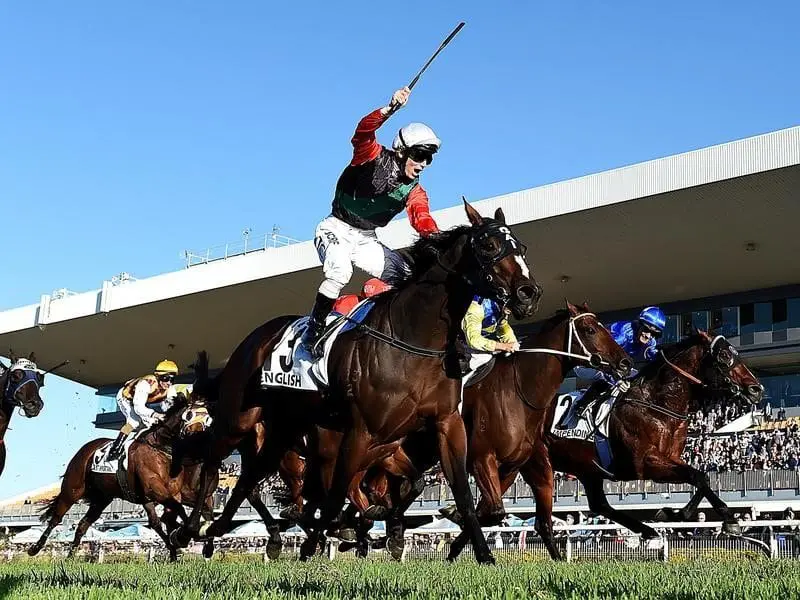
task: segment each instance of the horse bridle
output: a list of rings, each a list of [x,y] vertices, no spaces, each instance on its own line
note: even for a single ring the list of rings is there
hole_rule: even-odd
[[[209,428],[212,424],[213,420],[208,411],[207,407],[202,405],[188,406],[183,412],[181,416],[182,422],[179,435],[182,439],[187,433],[188,428],[196,424],[202,424],[204,430]]]
[[[3,400],[15,407],[22,407],[22,405],[16,398],[17,393],[24,387],[29,384],[36,385],[37,393],[44,384],[44,377],[45,373],[39,370],[35,363],[27,359],[18,359],[7,369],[6,382],[5,388],[3,392]],[[15,371],[23,371],[23,377],[18,381],[13,381],[12,374]]]
[[[497,283],[493,268],[498,262],[511,255],[519,255],[524,261],[527,247],[518,240],[507,226],[493,221],[485,221],[475,232],[470,234],[470,245],[475,259],[478,264],[481,283],[480,285],[470,282],[473,286],[479,289],[485,285],[493,296],[497,299],[503,310],[507,304],[511,295],[503,286]],[[501,241],[500,248],[490,256],[486,256],[485,252],[479,248],[479,243],[490,237],[498,237]]]
[[[578,333],[574,322],[583,317],[597,317],[594,313],[585,312],[570,317],[568,324],[568,334],[566,351],[562,351],[548,348],[522,348],[517,352],[549,354],[563,356],[586,362],[594,368],[598,369],[604,366],[614,366],[596,353],[591,353]],[[574,353],[572,350],[573,340],[576,340],[584,354]]]
[[[728,390],[733,394],[734,398],[741,395],[741,388],[730,380],[730,377],[723,373],[719,359],[714,354],[716,344],[721,340],[727,341],[723,335],[717,335],[712,340],[709,347],[709,354],[714,360],[714,367],[724,376],[726,381],[730,386]],[[715,391],[721,391],[720,389],[712,388],[698,377],[686,371],[668,359],[662,350],[660,350],[661,357],[669,368],[689,381],[705,389],[711,389]],[[651,402],[635,399],[627,399],[629,403],[640,405],[679,420],[688,420],[688,414],[679,413],[670,409],[655,404]],[[732,351],[732,356],[730,361],[726,361],[724,365],[729,370],[734,366],[736,353],[735,348],[729,344]]]

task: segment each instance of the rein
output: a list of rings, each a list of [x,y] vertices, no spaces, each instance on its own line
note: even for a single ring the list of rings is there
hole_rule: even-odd
[[[597,356],[590,353],[583,341],[577,333],[575,326],[575,321],[580,318],[590,316],[595,317],[595,313],[582,313],[570,318],[568,325],[569,331],[566,351],[562,351],[548,348],[521,348],[517,352],[548,354],[562,356],[588,362],[591,366],[611,366],[610,363],[600,358],[599,365],[597,362]],[[577,341],[584,354],[572,353],[572,343],[574,338]]]
[[[645,408],[665,415],[671,418],[682,421],[688,420],[688,413],[681,413],[653,403],[654,402],[631,398],[624,399],[631,404],[641,406]],[[680,367],[668,359],[661,349],[660,354],[666,365],[678,374],[684,377],[689,381],[703,387],[708,387],[700,379]]]

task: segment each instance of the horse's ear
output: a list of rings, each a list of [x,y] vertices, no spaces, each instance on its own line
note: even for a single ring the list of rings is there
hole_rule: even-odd
[[[569,302],[567,298],[565,296],[565,303],[566,309],[569,313],[571,317],[574,317],[579,314],[579,310],[576,306]]]
[[[13,350],[13,349],[10,348],[9,351],[9,358],[10,360],[12,365],[17,362],[17,358]]]
[[[35,363],[36,363],[36,359],[35,354],[34,352],[31,352],[28,358],[29,361]]]
[[[589,306],[587,300],[584,300],[581,306],[584,311],[586,312],[590,312]]]
[[[506,224],[506,222],[504,214],[502,208],[498,207],[495,212],[494,218],[498,221],[504,224]]]
[[[696,328],[696,334],[706,341],[710,343],[712,339],[708,334],[707,332],[699,328]]]
[[[479,213],[466,201],[466,198],[462,197],[467,215],[470,222],[475,228],[483,224],[483,219]]]

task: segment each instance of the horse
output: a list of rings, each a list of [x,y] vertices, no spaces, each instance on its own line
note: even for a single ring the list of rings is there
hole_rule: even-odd
[[[570,370],[578,364],[589,364],[613,375],[626,376],[632,368],[632,361],[587,306],[577,306],[566,301],[566,307],[544,322],[537,333],[524,339],[525,347],[508,356],[498,355],[492,368],[483,378],[464,389],[463,418],[466,426],[468,442],[467,467],[475,478],[481,496],[476,511],[481,526],[492,526],[500,523],[505,515],[502,496],[514,481],[520,470],[536,491],[537,527],[548,548],[552,548],[552,502],[553,470],[546,458],[548,453],[543,440],[545,416],[557,390]],[[413,494],[390,502],[396,506],[387,516],[388,548],[396,559],[403,550],[403,513],[414,499]],[[460,514],[451,509],[443,511],[445,517],[461,523]],[[454,542],[454,546],[466,543],[468,534],[465,530]],[[407,454],[420,454],[411,443],[403,446]],[[422,486],[418,484],[411,488],[421,493]]]
[[[502,209],[497,209],[494,219],[481,217],[465,200],[465,210],[470,224],[417,241],[410,250],[413,256],[411,277],[377,298],[374,306],[360,326],[341,335],[333,342],[328,362],[329,386],[326,392],[328,404],[342,416],[339,426],[344,435],[338,451],[333,474],[321,512],[300,552],[303,559],[315,551],[320,535],[338,515],[349,492],[357,488],[368,468],[392,456],[410,434],[421,433],[435,442],[443,470],[461,510],[480,563],[495,562],[478,524],[466,471],[466,433],[458,409],[461,382],[460,371],[448,349],[453,348],[465,310],[475,294],[497,296],[519,320],[532,315],[537,310],[542,288],[531,276],[525,257],[525,249],[506,226]],[[397,465],[408,474],[414,474],[413,465]]]
[[[682,458],[687,436],[689,410],[700,408],[709,398],[720,398],[728,401],[741,399],[755,406],[762,400],[764,389],[756,377],[742,361],[735,347],[723,335],[711,335],[699,329],[694,334],[671,345],[662,347],[657,359],[645,365],[634,379],[628,392],[618,398],[610,414],[608,429],[613,458],[611,474],[596,463],[593,444],[581,440],[560,438],[549,433],[545,436],[553,469],[575,475],[584,487],[591,511],[607,517],[648,540],[658,538],[658,533],[651,527],[609,505],[603,487],[603,480],[651,480],[661,483],[689,483],[696,488],[695,494],[678,513],[684,520],[695,520],[700,502],[705,497],[723,520],[723,531],[733,534],[741,532],[738,523],[728,507],[711,488],[706,474],[688,465]],[[547,416],[552,420],[554,405]]]
[[[44,405],[43,401],[40,395],[40,389],[44,384],[45,373],[40,371],[35,364],[35,354],[31,353],[27,359],[10,356],[11,364],[7,368],[0,364],[0,388],[2,395],[0,399],[0,476],[3,472],[6,458],[6,451],[4,438],[15,408],[20,408],[26,417],[31,418],[38,416]]]
[[[148,525],[155,530],[168,547],[171,561],[177,560],[177,552],[162,527],[162,522],[170,529],[175,528],[177,516],[187,518],[182,503],[201,507],[207,518],[212,518],[212,499],[210,494],[204,497],[197,494],[197,473],[200,465],[190,466],[180,470],[174,478],[170,476],[172,446],[179,440],[187,440],[201,435],[208,425],[210,418],[204,405],[191,402],[180,393],[174,404],[165,414],[163,419],[135,440],[130,446],[125,481],[121,484],[116,473],[97,473],[92,470],[92,462],[96,451],[112,441],[106,437],[92,440],[79,449],[67,466],[59,494],[50,500],[42,513],[41,520],[48,523],[40,538],[27,550],[31,557],[40,551],[52,531],[61,521],[68,510],[81,499],[88,501],[90,507],[77,526],[69,554],[74,555],[83,536],[114,498],[131,499],[144,506],[148,519]],[[156,512],[156,504],[164,505],[164,512],[160,520]]]
[[[405,252],[417,279],[427,279],[414,284],[403,285],[375,297],[375,305],[362,326],[342,337],[357,341],[363,338],[363,327],[369,328],[369,341],[377,334],[389,342],[379,352],[382,364],[389,365],[396,355],[386,353],[403,347],[417,353],[418,366],[425,365],[445,382],[445,375],[439,371],[447,353],[443,350],[430,351],[417,346],[411,330],[422,328],[434,333],[436,346],[449,346],[454,328],[475,291],[496,294],[509,303],[516,316],[524,317],[538,306],[541,288],[532,280],[523,258],[524,248],[505,226],[501,210],[482,227],[483,219],[465,202],[472,224],[419,241]],[[330,394],[276,388],[261,390],[260,371],[287,327],[300,316],[286,316],[271,320],[255,330],[237,347],[220,373],[209,386],[217,401],[218,417],[212,430],[213,441],[204,467],[210,471],[248,436],[254,436],[257,422],[265,423],[265,434],[252,458],[242,457],[242,474],[221,516],[201,534],[211,536],[220,535],[226,531],[238,506],[257,482],[274,472],[285,453],[318,424],[331,424],[331,428],[342,428],[341,421],[347,421],[340,403],[330,401]],[[188,524],[176,533],[176,541],[182,545],[200,534],[199,519],[194,510]],[[406,311],[409,300],[442,312],[443,319],[422,319],[423,311]],[[458,287],[459,295],[450,299],[442,293],[445,287]],[[399,333],[414,343],[396,339],[398,322],[402,325]],[[432,399],[439,390],[433,385],[426,395]],[[455,390],[456,383],[442,386]],[[401,359],[405,361],[405,350],[401,350]]]

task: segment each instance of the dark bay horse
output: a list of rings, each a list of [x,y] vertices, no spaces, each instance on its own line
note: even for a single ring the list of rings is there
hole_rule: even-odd
[[[567,302],[566,307],[544,323],[539,332],[524,339],[525,348],[509,356],[497,355],[493,368],[485,378],[465,389],[463,415],[468,437],[468,469],[474,476],[481,494],[477,509],[478,518],[482,526],[491,526],[499,523],[506,514],[501,497],[514,481],[520,471],[535,491],[537,510],[537,527],[549,548],[554,547],[552,540],[552,504],[553,470],[548,460],[543,434],[547,411],[557,390],[570,370],[578,364],[591,365],[618,376],[628,375],[633,362],[585,304],[579,307]],[[387,520],[388,546],[393,555],[403,548],[402,514],[415,498],[411,497],[399,502]],[[448,518],[461,523],[460,514],[451,509],[443,511]],[[463,546],[469,538],[465,530],[454,543],[453,547]],[[403,447],[412,455],[415,451],[410,443]]]
[[[207,424],[204,406],[190,403],[180,394],[174,406],[168,410],[163,419],[131,444],[128,455],[126,488],[133,497],[129,498],[119,481],[116,473],[98,473],[91,470],[94,452],[112,440],[105,438],[95,439],[84,445],[71,460],[64,474],[60,493],[49,502],[42,515],[42,519],[47,525],[39,540],[27,551],[32,556],[40,551],[52,531],[61,521],[68,510],[82,498],[89,502],[88,510],[77,526],[70,554],[76,551],[85,532],[100,516],[114,498],[131,499],[143,505],[148,517],[148,525],[156,531],[168,547],[172,561],[178,556],[162,526],[162,521],[170,528],[174,527],[177,516],[186,517],[182,504],[200,506],[208,519],[213,518],[210,494],[201,501],[197,491],[199,464],[180,469],[174,477],[170,475],[172,448],[179,439],[188,440],[195,436],[201,436]],[[158,516],[155,508],[158,503],[165,509],[161,520]]]
[[[701,330],[685,339],[662,348],[658,358],[645,366],[631,382],[630,390],[618,399],[609,417],[609,435],[613,456],[612,470],[614,480],[651,480],[661,483],[691,483],[696,489],[694,496],[678,514],[687,521],[695,519],[699,503],[705,497],[724,521],[723,529],[730,533],[738,533],[739,527],[729,508],[710,487],[707,475],[685,463],[681,456],[686,443],[689,411],[702,407],[704,402],[712,398],[731,400],[741,398],[756,405],[763,396],[763,386],[742,361],[736,349],[722,335],[710,336]],[[602,482],[609,477],[596,463],[595,449],[591,442],[560,438],[549,434],[545,436],[553,469],[575,475],[584,486],[590,508],[649,540],[659,536],[654,529],[608,505]],[[553,405],[547,418],[552,422]]]
[[[35,356],[32,352],[27,359],[11,356],[11,365],[7,368],[0,364],[0,414],[0,476],[4,470],[6,456],[5,435],[15,408],[20,408],[26,417],[31,418],[38,416],[42,409],[44,404],[40,394],[40,389],[44,384],[44,373],[39,371],[35,363]]]
[[[503,210],[496,211],[494,219],[483,218],[465,201],[465,209],[471,225],[419,240],[411,249],[413,275],[390,292],[380,295],[362,327],[343,333],[333,344],[328,365],[329,375],[328,404],[342,416],[341,429],[343,436],[320,518],[301,549],[301,557],[308,557],[317,548],[319,536],[339,514],[348,493],[357,486],[369,468],[392,456],[409,435],[420,433],[432,441],[473,542],[477,562],[490,563],[494,561],[476,517],[466,470],[466,432],[458,409],[461,381],[458,365],[447,365],[448,349],[453,348],[466,308],[476,293],[496,297],[520,320],[535,313],[542,290],[532,278],[524,257],[524,248],[505,225]],[[409,468],[411,478],[417,473]]]
[[[418,390],[396,389],[393,401],[407,404],[404,409],[414,409],[422,391],[430,414],[401,417],[407,427],[420,428],[438,417],[434,399],[442,393],[457,392],[457,380],[449,380],[443,369],[444,358],[468,302],[476,291],[502,296],[518,317],[534,311],[542,292],[532,279],[523,258],[524,248],[503,224],[502,210],[497,212],[498,219],[483,220],[470,206],[466,205],[473,224],[420,241],[408,251],[416,281],[376,297],[375,307],[363,325],[373,332],[367,337],[360,328],[345,335],[352,350],[352,342],[372,344],[374,334],[383,337],[375,359],[368,359],[371,365],[391,370],[392,361],[408,362],[410,357],[417,362],[413,365],[430,372],[437,381]],[[251,489],[265,477],[275,472],[283,456],[316,425],[334,422],[333,427],[344,430],[350,420],[349,409],[338,395],[332,402],[317,393],[276,388],[265,391],[260,387],[260,370],[288,325],[300,317],[288,316],[272,320],[254,331],[238,346],[221,372],[208,387],[218,406],[211,449],[205,465],[210,471],[229,453],[249,436],[254,436],[259,420],[265,424],[264,433],[256,445],[258,455],[252,459],[242,456],[242,474],[220,518],[202,533],[211,536],[221,535],[229,528],[233,514]],[[178,532],[177,541],[182,544],[199,535],[199,517],[194,510],[187,526]],[[449,299],[444,289],[455,286],[460,294]],[[407,403],[397,396],[398,392],[408,397]],[[359,364],[353,374],[363,372]],[[430,310],[418,310],[421,305]],[[393,434],[403,434],[398,428]]]
[[[498,525],[505,515],[502,496],[520,473],[534,491],[537,511],[536,528],[552,556],[559,555],[553,541],[552,518],[553,467],[550,463],[544,437],[548,414],[557,390],[570,370],[578,365],[591,365],[616,376],[624,376],[630,373],[632,361],[587,306],[578,307],[567,302],[567,307],[546,321],[539,332],[525,340],[525,347],[508,358],[499,359],[487,377],[464,391],[464,415],[469,441],[469,466],[481,493],[477,511],[482,526]],[[456,557],[468,539],[464,531],[452,544],[450,558]],[[445,512],[445,516],[460,522],[460,515]]]

